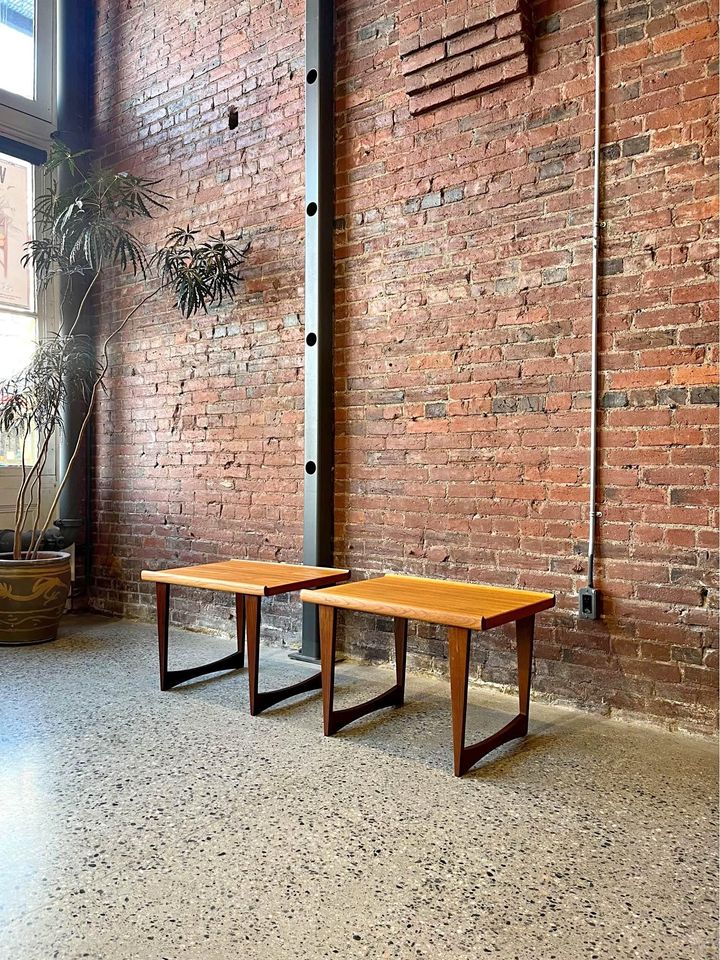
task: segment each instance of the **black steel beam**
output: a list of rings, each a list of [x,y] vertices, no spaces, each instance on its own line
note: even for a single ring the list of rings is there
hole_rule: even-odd
[[[96,5],[94,0],[58,0],[57,48],[58,54],[57,87],[57,136],[73,150],[82,150],[91,146],[94,121],[93,111],[95,66],[95,39]],[[77,555],[75,592],[87,592],[90,577],[92,516],[91,509],[91,468],[92,424],[74,466],[72,481],[64,488],[59,505],[59,517],[64,520],[82,521],[82,530],[76,542]],[[59,476],[63,474],[71,459],[86,411],[82,403],[74,401],[63,410],[63,430],[59,440],[58,460]],[[89,281],[82,276],[63,281],[61,292],[63,325],[66,330],[74,320]],[[94,337],[94,327],[86,308],[78,332]],[[71,174],[61,171],[60,178],[63,190],[71,185]]]
[[[305,149],[305,329],[304,536],[303,559],[308,565],[333,566],[333,474],[334,466],[333,361],[332,357],[334,289],[333,234],[334,210],[334,0],[306,0]],[[302,646],[299,656],[303,659],[319,660],[318,606],[306,603],[303,612]]]

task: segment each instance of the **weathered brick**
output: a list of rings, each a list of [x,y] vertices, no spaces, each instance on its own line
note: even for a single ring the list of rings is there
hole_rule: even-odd
[[[542,280],[544,284],[553,284],[565,282],[567,279],[567,269],[563,267],[555,267],[551,268],[548,268],[542,271]]]
[[[622,391],[608,391],[603,393],[600,399],[600,403],[602,407],[607,409],[628,407],[628,396],[626,392]]]
[[[622,258],[615,258],[601,261],[600,266],[600,272],[602,276],[611,276],[623,273],[624,265]]]
[[[617,41],[619,46],[636,43],[642,40],[645,35],[645,24],[636,24],[634,25],[620,29],[617,34]]]
[[[440,206],[442,202],[442,194],[439,192],[434,192],[426,195],[420,200],[420,209],[426,209]]]
[[[400,19],[402,71],[405,75],[405,86],[411,100],[410,109],[413,114],[424,112],[527,75],[530,68],[529,39],[531,31],[529,10],[523,0],[495,0],[461,10],[455,8],[452,14],[438,1],[433,4],[405,4],[405,14]]]
[[[690,402],[694,404],[706,404],[717,405],[720,399],[720,392],[717,387],[699,387],[690,389]]]
[[[646,152],[649,148],[650,138],[648,134],[644,134],[630,138],[622,142],[621,147],[622,156],[627,157],[635,156]]]

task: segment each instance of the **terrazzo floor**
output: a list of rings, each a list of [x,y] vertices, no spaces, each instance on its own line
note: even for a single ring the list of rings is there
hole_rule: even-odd
[[[151,625],[87,617],[68,620],[57,644],[18,649],[0,648],[0,959],[5,960],[325,960],[439,960],[488,957],[503,960],[712,960],[717,956],[716,747],[711,742],[534,703],[528,740],[503,747],[462,780],[453,778],[448,683],[409,673],[406,707],[356,724],[330,740],[322,737],[320,696],[307,696],[250,719],[245,671],[202,680],[163,694],[158,691],[154,632]],[[470,693],[469,731],[488,734],[515,711],[515,699],[476,687]],[[363,699],[390,684],[388,669],[344,663],[338,667],[340,702]],[[227,639],[175,631],[171,640],[174,665],[188,665],[232,649]],[[288,659],[284,651],[262,649],[263,688],[297,680],[313,668]]]

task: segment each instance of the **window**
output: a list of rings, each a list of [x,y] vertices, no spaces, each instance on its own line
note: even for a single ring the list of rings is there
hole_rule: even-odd
[[[32,0],[10,0],[10,2],[0,2],[0,88],[29,100],[35,99],[35,12]]]
[[[56,65],[55,20],[55,0],[0,0],[0,131],[11,138],[41,149],[47,146],[55,118],[55,69]]]
[[[52,287],[36,295],[33,271],[23,268],[21,261],[25,241],[34,233],[32,212],[36,193],[42,188],[44,172],[24,161],[0,153],[0,379],[16,373],[28,362],[38,340],[57,327],[53,319],[57,308]],[[14,506],[21,476],[22,438],[0,431],[0,529],[12,527],[14,520]],[[43,475],[43,504],[47,507],[56,487],[55,445],[53,441]],[[36,437],[30,436],[26,446],[26,462],[33,463],[36,455]]]
[[[17,373],[29,360],[40,333],[37,316],[31,271],[24,269],[21,262],[24,245],[31,235],[34,169],[30,164],[0,154],[0,380]],[[0,466],[18,465],[21,457],[20,440],[14,435],[0,434]]]
[[[48,149],[56,118],[56,0],[0,0],[0,137],[17,145],[19,155],[30,159],[41,156]],[[37,341],[56,325],[46,321],[58,311],[52,293],[35,296],[34,277],[21,264],[24,243],[33,233],[32,211],[36,192],[42,188],[43,171],[22,160],[0,153],[0,379],[18,371],[27,363]],[[21,444],[16,437],[0,434],[0,529],[13,526],[15,501],[21,480]],[[48,504],[56,486],[55,446],[53,441],[44,470],[43,499]],[[25,460],[33,461],[35,438],[30,438]],[[8,144],[4,149],[14,151],[15,147]]]

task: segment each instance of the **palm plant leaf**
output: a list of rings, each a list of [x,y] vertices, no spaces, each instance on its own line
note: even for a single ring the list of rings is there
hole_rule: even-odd
[[[24,246],[23,266],[32,268],[39,286],[45,286],[57,275],[68,278],[78,275],[88,277],[71,332],[48,337],[39,343],[26,369],[0,383],[0,429],[18,432],[23,438],[23,484],[16,505],[15,553],[19,556],[22,530],[27,514],[25,496],[40,475],[52,434],[63,429],[63,409],[74,399],[82,400],[86,411],[68,466],[59,483],[43,525],[35,517],[33,539],[35,554],[51,521],[84,438],[98,392],[104,389],[104,379],[109,366],[108,346],[145,302],[164,291],[171,291],[177,310],[186,318],[220,305],[234,296],[241,281],[241,268],[248,245],[238,237],[227,237],[224,231],[202,240],[196,227],[174,227],[151,257],[133,229],[137,221],[147,220],[164,208],[167,197],[158,190],[159,182],[124,171],[113,171],[93,162],[90,151],[74,151],[58,140],[52,145],[46,166],[50,184],[38,197],[34,208],[39,235]],[[146,279],[151,272],[157,279],[156,287],[144,295],[107,337],[98,351],[95,341],[73,333],[98,276],[108,266]],[[25,462],[25,440],[36,431],[40,453],[36,464]]]
[[[198,242],[197,238],[199,231],[188,226],[184,228],[175,227],[167,234],[165,244],[156,251],[150,262],[158,273],[162,286],[173,290],[177,307],[185,317],[189,317],[201,310],[207,312],[212,307],[221,305],[225,299],[232,297],[241,279],[240,267],[247,249],[239,237],[227,238],[224,232],[203,242]]]

